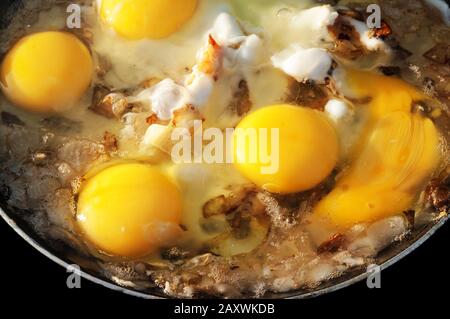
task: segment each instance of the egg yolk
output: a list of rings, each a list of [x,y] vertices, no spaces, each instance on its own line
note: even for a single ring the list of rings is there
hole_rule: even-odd
[[[363,71],[350,70],[348,73],[348,84],[352,91],[362,98],[371,97],[372,99],[369,104],[369,106],[372,123],[377,119],[390,112],[399,111],[410,112],[413,102],[423,99],[424,97],[417,89],[405,82],[397,78],[380,75]]]
[[[241,121],[234,132],[234,162],[239,171],[246,177],[260,187],[274,193],[291,193],[311,189],[324,180],[331,172],[337,163],[339,152],[338,137],[334,127],[321,112],[303,107],[288,105],[276,105],[265,107],[250,114]],[[276,169],[267,172],[268,162],[263,154],[271,154],[272,160],[279,162],[269,164]]]
[[[24,109],[33,112],[48,112],[65,110],[74,105],[81,97],[89,86],[91,81],[93,70],[93,63],[89,50],[78,38],[71,34],[63,32],[55,32],[51,31],[32,34],[24,37],[8,52],[1,65],[0,76],[1,89],[5,95],[11,102]]]
[[[368,122],[359,142],[354,151],[349,168],[341,175],[334,190],[322,199],[314,209],[313,219],[320,222],[342,230],[359,223],[371,222],[397,214],[411,208],[417,198],[417,193],[424,184],[432,175],[440,161],[439,146],[439,133],[431,120],[417,113],[412,112],[413,102],[423,99],[422,94],[401,80],[369,73],[351,71],[349,75],[349,83],[354,91],[358,92],[363,96],[370,96],[371,100],[368,104]]]
[[[99,10],[101,18],[105,24],[111,27],[121,36],[128,39],[135,40],[146,38],[158,39],[167,37],[181,28],[192,16],[197,6],[197,0],[101,0]]]
[[[87,180],[80,191],[77,207],[77,221],[81,230],[89,241],[102,251],[113,255],[127,257],[138,257],[147,255],[162,246],[170,244],[181,232],[179,225],[181,218],[181,197],[178,189],[171,181],[156,168],[150,165],[135,163],[123,163],[106,168]]]

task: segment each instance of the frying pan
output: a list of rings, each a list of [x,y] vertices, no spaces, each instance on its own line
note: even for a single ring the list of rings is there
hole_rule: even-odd
[[[20,213],[7,208],[5,204],[0,201],[0,214],[4,221],[12,227],[16,233],[42,254],[58,264],[66,268],[73,264],[80,265],[82,277],[104,287],[134,296],[147,299],[157,299],[166,297],[160,290],[152,288],[141,290],[135,290],[122,287],[105,277],[101,268],[86,257],[80,255],[72,249],[66,246],[61,247],[53,245],[41,239],[20,217]],[[382,271],[411,253],[431,236],[449,219],[449,216],[445,216],[419,229],[415,229],[406,239],[389,247],[381,252],[378,256],[375,261]],[[301,290],[284,293],[270,293],[263,297],[267,298],[280,298],[303,299],[315,297],[338,290],[360,281],[366,279],[368,275],[365,269],[355,269],[336,279],[327,282],[313,290]],[[0,31],[8,25],[12,16],[23,4],[27,0],[2,0],[0,3]]]

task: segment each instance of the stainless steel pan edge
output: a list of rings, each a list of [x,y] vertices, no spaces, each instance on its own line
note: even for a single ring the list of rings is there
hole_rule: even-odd
[[[428,239],[440,228],[446,223],[450,216],[448,215],[441,218],[433,225],[428,226],[411,239],[387,249],[379,259],[386,259],[379,264],[380,269],[384,270],[399,261],[406,256],[411,253]],[[349,286],[362,280],[366,279],[368,275],[366,271],[360,269],[355,272],[351,272],[347,275],[322,286],[313,291],[296,291],[288,293],[267,295],[268,298],[306,299],[315,297],[333,292]],[[39,252],[53,261],[66,269],[72,264],[68,259],[58,257],[56,253],[51,251],[40,242],[25,231],[0,207],[0,214],[4,221],[21,237]],[[146,299],[163,299],[164,297],[159,296],[155,293],[147,293],[125,288],[120,286],[97,275],[89,273],[81,269],[80,273],[82,277],[92,282],[113,290],[133,296]],[[408,242],[412,239],[412,243]]]

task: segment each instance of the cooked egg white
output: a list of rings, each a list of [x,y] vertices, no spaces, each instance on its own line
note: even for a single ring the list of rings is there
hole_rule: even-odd
[[[261,26],[272,40],[272,46],[274,51],[280,51],[294,44],[300,45],[306,48],[315,48],[328,47],[331,43],[331,39],[327,28],[334,23],[338,15],[335,9],[328,5],[315,6],[311,7],[312,3],[309,1],[300,1],[295,4],[287,5],[283,3],[274,4],[269,8],[261,12]]]
[[[186,68],[191,68],[195,63],[197,51],[203,46],[207,30],[212,27],[215,17],[227,6],[221,1],[214,0],[212,1],[200,1],[195,8],[195,12],[181,29],[161,39],[153,39],[146,37],[132,40],[121,38],[118,34],[103,26],[98,20],[98,16],[95,8],[86,8],[85,13],[86,21],[91,25],[94,39],[92,48],[96,53],[109,61],[114,68],[105,77],[106,82],[116,88],[125,88],[137,86],[143,81],[154,78],[161,79],[169,78],[180,82],[186,73]],[[166,13],[172,17],[171,9],[167,2]],[[133,19],[133,13],[129,12],[129,19]],[[162,27],[155,28],[160,31]],[[162,3],[166,1],[158,1]],[[161,21],[159,17],[157,21]]]
[[[328,74],[332,65],[332,57],[325,49],[317,48],[304,48],[298,45],[294,45],[271,57],[273,65],[294,78],[299,82],[310,80],[316,81],[318,83],[324,83],[329,74]]]

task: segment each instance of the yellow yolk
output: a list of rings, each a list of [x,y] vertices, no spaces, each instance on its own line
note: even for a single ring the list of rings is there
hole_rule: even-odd
[[[317,185],[329,175],[337,163],[339,150],[337,133],[332,125],[322,113],[311,109],[288,105],[275,105],[260,109],[244,118],[236,128],[234,138],[234,146],[235,164],[242,174],[257,185],[271,192],[278,193],[292,193],[310,189]],[[271,154],[269,161],[264,154]]]
[[[426,179],[430,177],[438,162],[438,134],[431,120],[403,112],[394,112],[383,117],[368,137],[365,146],[355,162],[351,166],[347,174],[342,177],[333,191],[320,202],[315,209],[316,213],[339,227],[349,227],[357,223],[374,221],[403,212],[411,207],[416,197],[417,189]]]
[[[423,100],[424,96],[412,86],[399,79],[362,71],[357,71],[353,70],[348,72],[347,76],[348,80],[348,85],[351,87],[352,91],[357,93],[361,97],[371,97],[370,109],[374,121],[389,112],[400,111],[410,112],[413,101]]]
[[[113,28],[118,34],[128,39],[136,40],[146,38],[158,39],[167,37],[181,28],[191,17],[194,13],[197,6],[197,0],[101,0],[99,10],[101,19],[109,26]]]
[[[109,254],[127,257],[138,257],[147,255],[162,246],[168,245],[181,234],[179,225],[181,218],[181,197],[178,189],[172,182],[155,168],[149,165],[137,163],[126,163],[112,166],[103,170],[86,181],[81,190],[77,206],[77,219],[79,227],[89,241],[99,249]]]
[[[2,63],[0,75],[1,88],[6,97],[15,104],[31,112],[48,112],[64,110],[69,108],[80,99],[90,85],[93,71],[93,64],[89,49],[76,37],[70,33],[52,31],[32,34],[21,39],[8,53]]]
[[[439,134],[432,121],[419,114],[412,113],[411,107],[413,102],[422,99],[422,95],[413,88],[400,80],[383,76],[360,72],[351,72],[349,78],[354,90],[373,99],[369,104],[369,118],[366,131],[357,147],[349,168],[341,177],[333,191],[317,204],[314,210],[313,219],[321,221],[339,229],[344,229],[358,223],[371,222],[400,213],[411,208],[421,187],[429,179],[439,163]]]

